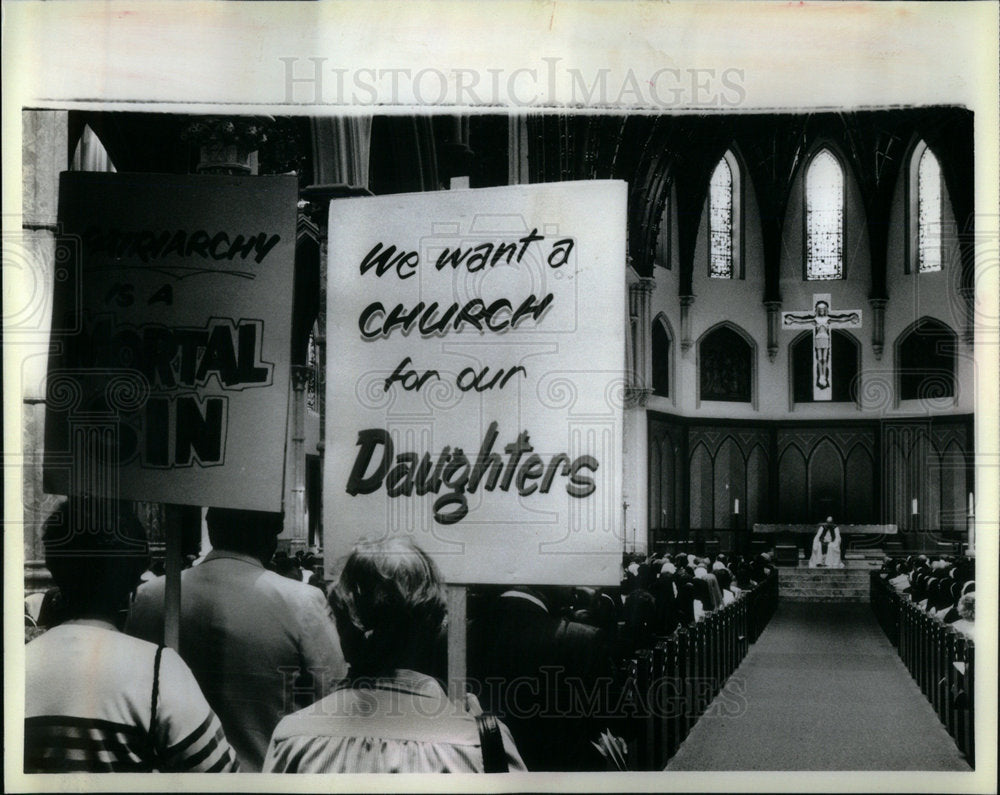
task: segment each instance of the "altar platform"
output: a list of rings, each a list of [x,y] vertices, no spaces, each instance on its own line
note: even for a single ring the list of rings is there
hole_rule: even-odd
[[[798,566],[784,566],[779,569],[779,600],[790,602],[868,602],[870,597],[870,572],[879,568],[881,564],[881,555],[875,556],[859,556],[846,559],[844,568],[809,568],[806,560],[801,560]]]

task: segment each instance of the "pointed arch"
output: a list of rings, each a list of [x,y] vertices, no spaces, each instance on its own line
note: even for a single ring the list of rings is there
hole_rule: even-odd
[[[841,521],[856,523],[865,523],[874,522],[876,518],[875,503],[876,490],[875,485],[875,469],[873,457],[864,444],[858,443],[851,448],[845,460],[845,490],[844,515]]]
[[[746,477],[746,505],[745,514],[747,527],[752,527],[754,522],[769,521],[769,502],[770,480],[769,455],[765,447],[761,443],[756,443],[747,457]]]
[[[713,513],[713,528],[727,528],[734,505],[734,499],[740,499],[746,513],[746,462],[742,451],[736,439],[729,434],[721,443],[716,453],[713,463],[714,486]]]
[[[70,170],[75,171],[102,172],[116,172],[117,170],[102,140],[89,124],[84,123],[70,160]]]
[[[968,505],[967,496],[969,491],[968,472],[966,465],[966,454],[959,442],[953,438],[945,447],[940,456],[940,515],[939,528],[944,531],[960,531],[966,529]]]
[[[809,515],[813,520],[820,520],[828,515],[843,516],[845,502],[844,495],[844,461],[836,444],[828,437],[824,437],[813,449],[810,455],[807,468],[808,477]]]
[[[723,321],[706,330],[697,341],[698,404],[707,400],[751,403],[756,409],[756,373],[757,347],[753,338],[744,329],[729,321]]]
[[[807,468],[805,455],[797,444],[792,443],[786,446],[780,455],[778,463],[778,521],[784,523],[799,522],[802,517],[807,515]]]
[[[907,177],[907,249],[904,261],[905,272],[916,274],[941,271],[943,267],[943,237],[942,233],[945,195],[944,178],[940,159],[924,139],[919,137],[911,149],[908,162]]]
[[[673,350],[674,334],[670,323],[665,313],[661,312],[653,320],[651,337],[652,359],[652,382],[653,394],[664,397],[676,397],[673,393],[675,383],[674,376],[674,355]]]
[[[708,229],[708,276],[714,279],[745,279],[743,255],[743,170],[733,148],[729,148],[723,154],[714,167],[709,180],[706,200]]]
[[[713,460],[705,443],[699,442],[691,452],[689,467],[689,503],[690,527],[694,529],[712,529],[713,515],[713,497],[714,491]]]
[[[806,281],[827,280],[843,280],[846,276],[845,260],[846,236],[847,171],[843,159],[829,143],[821,143],[809,157],[804,166],[803,190],[804,212],[804,258],[803,274]]]
[[[938,399],[956,395],[956,377],[958,338],[956,333],[945,323],[931,316],[922,316],[905,328],[897,337],[894,346],[897,401],[913,399]]]

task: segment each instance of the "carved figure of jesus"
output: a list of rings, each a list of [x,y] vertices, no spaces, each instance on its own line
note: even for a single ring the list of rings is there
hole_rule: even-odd
[[[831,359],[832,329],[840,327],[856,328],[861,325],[861,310],[850,310],[838,312],[830,312],[830,302],[827,296],[814,295],[814,312],[808,313],[782,312],[782,325],[786,328],[805,325],[812,326],[815,369],[814,399],[829,400],[831,385]]]

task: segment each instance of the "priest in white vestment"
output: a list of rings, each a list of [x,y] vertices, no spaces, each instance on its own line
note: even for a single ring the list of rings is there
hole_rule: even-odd
[[[820,525],[813,540],[811,556],[809,562],[809,568],[823,567],[836,568],[842,568],[844,565],[841,558],[841,538],[839,527],[835,526],[832,517],[827,517],[826,522]]]

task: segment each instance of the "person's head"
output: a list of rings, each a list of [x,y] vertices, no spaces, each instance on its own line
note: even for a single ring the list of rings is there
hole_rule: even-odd
[[[573,587],[571,593],[571,597],[570,602],[574,610],[588,610],[592,608],[596,597],[596,589],[585,587]]]
[[[330,603],[333,610],[345,657],[355,675],[381,675],[403,667],[427,673],[446,619],[446,604],[441,579],[434,561],[408,538],[391,538],[383,541],[361,541],[354,547],[330,593]]]
[[[815,312],[817,316],[824,316],[828,315],[829,309],[829,304],[825,301],[821,300],[816,302],[815,307]]]
[[[970,592],[962,596],[959,601],[957,607],[957,611],[962,619],[969,621],[974,621],[975,615],[975,592]]]
[[[266,565],[274,555],[277,545],[277,538],[283,527],[283,514],[279,513],[211,507],[207,512],[206,517],[210,540],[214,549],[236,552],[252,556]]]
[[[727,569],[723,567],[714,571],[714,573],[721,589],[726,590],[730,589],[733,578],[731,572]]]
[[[121,502],[72,498],[64,503],[46,520],[43,531],[46,565],[59,589],[62,600],[62,615],[67,618],[98,618],[116,621],[149,564],[148,544],[145,531],[129,506]]]
[[[714,605],[707,580],[701,578],[695,577],[693,581],[694,585],[694,597],[701,602],[705,610],[712,610]]]

